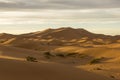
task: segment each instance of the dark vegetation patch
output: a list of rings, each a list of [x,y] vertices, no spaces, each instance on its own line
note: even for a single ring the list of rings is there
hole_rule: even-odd
[[[114,79],[115,79],[115,76],[111,75],[110,77]]]
[[[56,56],[61,57],[66,57],[66,55],[62,53],[57,53]]]
[[[27,56],[26,59],[27,61],[32,62],[38,62],[36,58],[35,57]]]
[[[52,57],[54,57],[54,55],[49,52],[45,52],[43,53],[46,58],[49,59]]]
[[[96,64],[101,63],[104,58],[105,57],[100,57],[102,58],[96,58],[90,61],[90,64]]]
[[[76,58],[84,58],[88,57],[88,55],[77,53],[54,53],[54,54],[48,51],[49,52],[45,52],[43,53],[46,58],[49,59],[52,57],[56,57],[67,58],[71,57]]]
[[[96,67],[98,68],[94,68],[94,70],[102,70],[102,68]]]

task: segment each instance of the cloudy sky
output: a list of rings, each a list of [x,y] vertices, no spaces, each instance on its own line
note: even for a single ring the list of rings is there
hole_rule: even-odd
[[[1,33],[4,32],[10,33],[17,34],[42,30],[48,28],[68,27],[83,28],[96,33],[101,33],[113,35],[120,35],[120,0],[0,0],[0,31]]]

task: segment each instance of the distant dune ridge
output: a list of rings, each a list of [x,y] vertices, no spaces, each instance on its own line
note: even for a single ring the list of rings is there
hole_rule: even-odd
[[[100,34],[95,34],[84,29],[79,28],[77,29],[72,28],[68,27],[66,28],[51,29],[47,29],[43,31],[41,31],[25,34],[18,35],[14,35],[3,33],[5,34],[0,34],[0,43],[5,44],[13,45],[18,46],[20,46],[24,44],[25,45],[29,44],[30,46],[30,43],[36,45],[34,44],[44,45],[81,45],[82,47],[82,44],[86,44],[91,45],[89,44],[98,45],[116,43],[120,42],[120,37],[119,35],[115,36],[106,35]]]
[[[96,34],[80,28],[76,29],[69,27],[54,29],[50,29],[50,28],[43,31],[40,31],[23,34],[18,35],[14,35],[5,33],[1,33],[0,36],[0,80],[52,80],[102,80],[120,80],[120,35],[113,36],[101,34]],[[27,61],[26,57],[29,57],[27,56],[33,57],[37,59],[37,62],[31,62]]]

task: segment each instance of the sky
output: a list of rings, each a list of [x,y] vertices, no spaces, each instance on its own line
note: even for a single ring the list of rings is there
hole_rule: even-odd
[[[32,32],[36,31],[40,31],[49,28],[70,27],[77,28],[84,28],[90,31],[95,33],[99,33],[111,35],[120,35],[120,0],[0,0],[0,33],[4,33],[19,34]]]

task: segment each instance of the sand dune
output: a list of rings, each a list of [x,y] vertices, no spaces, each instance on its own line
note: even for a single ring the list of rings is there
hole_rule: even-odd
[[[100,34],[95,34],[88,31],[84,29],[75,29],[71,28],[67,27],[69,28],[49,29],[45,30],[31,33],[18,35],[5,34],[0,34],[0,80],[81,80],[120,80],[120,51],[120,46],[119,39],[120,41],[120,36],[112,36]],[[31,56],[36,58],[38,62],[35,63],[26,61],[26,56]],[[96,59],[100,59],[99,63],[91,64],[90,63],[91,61]],[[50,54],[47,54],[47,58],[44,52],[50,52]]]
[[[17,58],[15,59],[20,59],[24,60],[27,56],[31,56],[35,57],[39,59],[43,57],[41,56],[40,52],[35,51],[26,49],[13,47],[9,46],[0,45],[0,56],[4,58],[7,57],[11,59]]]
[[[2,44],[7,45],[15,46],[25,48],[30,49],[41,48],[39,47],[44,45],[47,46],[49,45],[52,46],[69,46],[67,45],[74,46],[72,45],[77,46],[88,46],[99,45],[103,45],[115,43],[119,43],[120,37],[118,36],[113,36],[100,34],[96,34],[88,31],[84,29],[76,29],[68,27],[69,28],[63,28],[53,29],[49,29],[42,31],[35,32],[26,34],[16,35],[18,36],[7,34],[5,34],[0,36],[0,41],[1,39]],[[34,47],[30,46],[33,45]],[[4,38],[4,42],[3,40]]]
[[[76,68],[72,65],[73,67],[70,67],[70,63],[69,62],[71,61],[69,58],[68,59],[66,58],[66,59],[61,58],[61,59],[59,58],[57,59],[56,57],[55,59],[52,59],[52,62],[48,61],[48,60],[44,59],[43,55],[40,53],[36,51],[32,51],[33,50],[23,49],[23,48],[16,48],[16,47],[11,47],[11,46],[4,46],[4,45],[0,45],[0,52],[1,54],[0,54],[1,56],[0,57],[1,62],[0,63],[1,65],[5,65],[6,66],[9,65],[9,68],[6,69],[5,70],[9,70],[10,69],[11,71],[8,72],[14,73],[14,72],[17,72],[18,71],[19,72],[19,70],[21,71],[21,73],[16,74],[17,77],[15,78],[12,76],[15,75],[15,74],[11,74],[10,76],[9,73],[7,73],[7,71],[5,71],[6,73],[4,74],[1,73],[2,75],[5,76],[5,74],[8,74],[8,79],[6,77],[5,78],[3,77],[3,78],[1,78],[2,80],[8,80],[10,78],[10,79],[13,79],[16,80],[16,78],[18,78],[18,77],[25,77],[26,79],[29,79],[28,75],[32,75],[32,74],[29,74],[30,72],[34,72],[35,75],[31,77],[30,78],[32,80],[34,78],[34,76],[37,77],[35,79],[41,79],[42,80],[42,78],[38,76],[35,76],[39,74],[42,74],[42,76],[43,76],[43,74],[42,73],[48,74],[47,73],[50,74],[49,72],[42,71],[42,73],[41,73],[41,71],[39,72],[36,71],[36,70],[28,69],[28,70],[33,70],[29,72],[26,71],[24,72],[24,71],[22,71],[22,69],[24,70],[24,69],[26,69],[26,66],[27,66],[27,68],[28,68],[28,66],[35,66],[35,69],[37,69],[38,68],[38,70],[40,69],[41,70],[41,66],[44,66],[44,69],[46,69],[46,67],[50,66],[50,70],[46,70],[49,71],[52,70],[55,71],[55,72],[51,72],[51,73],[55,73],[57,70],[60,70],[61,72],[58,71],[59,73],[58,76],[55,76],[56,78],[55,79],[58,78],[58,80],[60,79],[64,80],[64,79],[69,79],[70,80],[74,79],[77,80],[77,79],[81,79],[81,78],[85,80],[89,80],[89,78],[86,78],[86,76],[83,76],[83,75],[86,75],[91,77],[91,79],[95,79],[95,80],[101,80],[101,79],[104,79],[104,80],[112,80],[112,78],[109,76],[112,75],[113,73],[112,73],[114,69],[117,69],[116,67],[113,68],[111,67],[111,69],[113,69],[113,70],[108,70],[111,71],[111,74],[109,73],[109,75],[106,75],[108,72],[105,71],[104,73],[102,71],[101,74],[99,72],[94,71],[94,68],[97,68],[97,67],[104,68],[104,69],[107,68],[107,69],[110,69],[110,67],[109,68],[107,68],[108,65],[112,66],[115,65],[115,64],[112,64],[112,65],[109,64],[106,64],[106,67],[104,63],[102,63],[100,65],[98,64],[98,66],[94,66],[94,65],[88,65],[89,62],[90,62],[90,60],[92,60],[91,58],[90,59],[83,59],[83,60],[79,60],[83,62],[80,62],[80,63],[83,63],[86,62],[86,61],[84,61],[84,60],[89,60],[87,61],[88,63],[85,63],[86,65],[80,65],[80,68],[82,68],[83,70],[80,69],[77,70],[75,69],[75,70],[72,70],[72,68]],[[69,47],[63,47],[63,49],[62,48],[58,48],[59,50],[64,52],[65,49],[65,52],[69,51],[69,49],[72,49],[74,51],[76,50],[76,52],[80,52],[81,53],[82,52],[83,54],[86,54],[90,56],[93,56],[93,59],[98,57],[103,57],[104,56],[105,58],[109,58],[109,59],[105,60],[110,63],[112,63],[112,62],[119,62],[120,58],[117,57],[117,56],[120,56],[119,54],[120,50],[118,49],[118,51],[116,49],[115,50],[114,49],[112,50],[111,49],[107,49],[107,50],[103,48],[93,48],[91,49],[91,48],[84,48],[83,49],[78,47],[72,47],[72,46],[69,46]],[[33,56],[36,57],[40,61],[38,63],[31,63],[26,61],[25,59],[26,56]],[[66,69],[68,69],[68,72],[71,73],[70,75],[72,75],[71,77],[69,78],[69,76],[66,77],[62,76],[63,78],[60,78],[58,77],[59,75],[62,75]],[[19,70],[17,70],[17,66],[19,65],[19,66],[22,66],[23,68],[22,68],[21,70],[19,69]],[[116,55],[113,56],[112,54],[113,54],[113,52],[115,52],[116,51]],[[75,66],[77,65],[77,66],[79,66],[79,62],[78,63],[75,63]],[[46,78],[43,77],[43,80],[49,80]],[[4,68],[1,66],[0,69],[4,70]],[[118,75],[117,72],[114,72],[114,74],[116,75],[116,74]],[[54,77],[52,78],[51,76],[50,78],[53,80],[54,80]],[[105,67],[101,67],[101,65],[105,66]],[[22,75],[22,72],[26,74]],[[94,77],[96,74],[97,78],[96,77]],[[57,64],[57,63],[60,63],[60,64]],[[118,63],[116,63],[116,66]],[[10,66],[10,65],[13,65],[13,66]],[[61,65],[64,65],[61,67]],[[52,66],[52,69],[51,69],[51,66]],[[64,66],[67,66],[64,68]],[[119,67],[118,67],[118,70],[119,70]],[[13,68],[16,68],[16,69],[13,69]],[[62,70],[63,70],[63,73],[62,73]],[[86,70],[86,71],[83,71],[83,70]],[[89,72],[86,72],[86,71],[89,71]],[[66,72],[66,74],[69,74]],[[19,76],[19,75],[22,75],[22,76]],[[103,77],[103,76],[106,76],[106,77]],[[38,66],[40,67],[38,68]],[[60,68],[62,69],[60,70]],[[75,74],[73,75],[73,73]],[[27,76],[25,77],[25,75]],[[46,75],[44,75],[45,77]],[[79,75],[78,77],[77,75]],[[81,77],[80,75],[82,75]],[[56,68],[55,65],[56,65]],[[13,70],[13,72],[12,71]]]
[[[63,65],[52,63],[46,63],[48,64],[42,63],[34,63],[19,61],[12,60],[0,59],[0,79],[3,80],[34,80],[32,79],[37,80],[81,80],[79,79],[86,80],[102,80],[100,79],[109,80],[113,80],[109,78],[108,78],[95,74],[81,70],[78,70],[72,67],[70,67]]]

